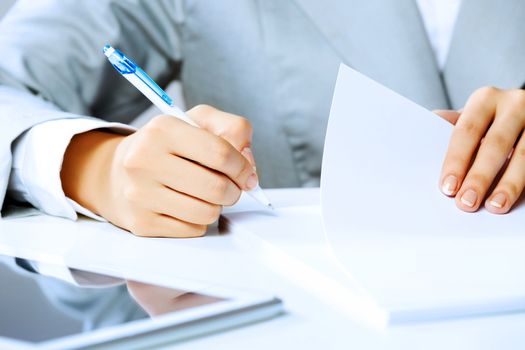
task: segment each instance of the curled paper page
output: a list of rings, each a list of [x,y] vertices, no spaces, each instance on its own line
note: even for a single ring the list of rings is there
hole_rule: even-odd
[[[454,200],[443,195],[438,188],[438,179],[452,129],[451,125],[434,114],[346,66],[341,65],[333,99],[323,158],[321,189],[322,216],[327,240],[335,256],[345,268],[348,274],[359,281],[368,292],[388,314],[391,322],[411,322],[512,311],[525,310],[525,236],[523,228],[524,206],[519,206],[510,214],[502,216],[493,215],[482,209],[476,213],[465,213],[456,208]]]

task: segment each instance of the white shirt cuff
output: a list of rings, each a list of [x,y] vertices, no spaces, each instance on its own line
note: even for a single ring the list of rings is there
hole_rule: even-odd
[[[71,140],[75,135],[96,129],[107,128],[118,133],[129,134],[137,129],[124,124],[107,122],[94,119],[83,118],[79,119],[61,119],[46,122],[35,126],[20,136],[13,144],[13,160],[9,185],[9,191],[11,196],[20,201],[28,202],[40,210],[50,215],[76,220],[79,213],[100,221],[106,221],[80,205],[71,199],[66,197],[61,184],[60,173],[65,152]]]

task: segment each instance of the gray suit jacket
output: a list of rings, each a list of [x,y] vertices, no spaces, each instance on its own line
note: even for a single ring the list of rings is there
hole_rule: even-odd
[[[505,88],[521,86],[525,80],[525,2],[521,0],[463,0],[446,65],[441,75],[438,68],[414,0],[356,0],[334,1],[302,0],[97,0],[64,0],[44,1],[21,0],[0,26],[0,84],[8,87],[0,87],[0,206],[4,196],[10,169],[12,141],[35,124],[58,118],[76,118],[82,115],[127,123],[150,104],[111,68],[100,50],[107,42],[125,51],[163,86],[175,79],[181,79],[187,105],[207,103],[227,111],[248,117],[255,127],[254,150],[263,186],[280,187],[318,185],[325,129],[338,65],[342,61],[428,108],[460,108],[473,90],[484,85],[493,85]]]

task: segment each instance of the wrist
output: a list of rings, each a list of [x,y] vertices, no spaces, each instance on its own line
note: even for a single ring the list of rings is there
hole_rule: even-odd
[[[92,212],[103,216],[104,208],[108,201],[111,191],[110,181],[111,167],[116,149],[121,140],[126,136],[95,130],[73,136],[64,156],[61,173],[61,178],[63,190],[66,196]]]

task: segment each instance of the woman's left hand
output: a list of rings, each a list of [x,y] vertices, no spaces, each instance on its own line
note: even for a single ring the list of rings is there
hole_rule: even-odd
[[[508,212],[519,198],[525,186],[525,138],[522,134],[525,127],[525,91],[517,89],[508,90],[486,87],[478,90],[472,94],[461,112],[447,111],[436,111],[434,112],[455,125],[443,165],[440,180],[440,188],[444,194],[455,198],[456,204],[460,209],[469,212],[474,212],[484,203],[486,210],[496,214],[503,214]]]

